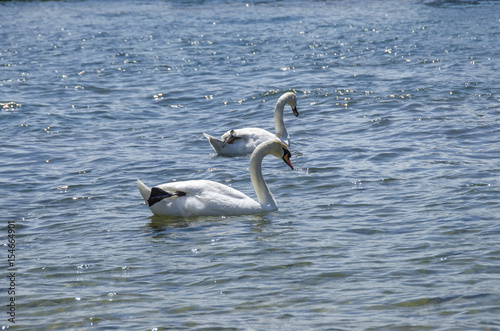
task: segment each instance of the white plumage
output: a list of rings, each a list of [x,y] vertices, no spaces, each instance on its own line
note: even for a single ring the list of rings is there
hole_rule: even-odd
[[[295,116],[299,115],[296,105],[297,104],[296,95],[290,91],[282,95],[278,100],[275,107],[274,115],[274,119],[276,134],[270,132],[259,128],[246,128],[230,130],[222,135],[220,140],[205,133],[204,134],[209,141],[213,149],[220,155],[225,155],[229,156],[242,155],[252,153],[257,146],[268,140],[278,138],[288,146],[290,141],[290,136],[286,129],[283,118],[283,113],[285,105],[288,104],[292,109]]]
[[[142,196],[148,204],[150,209],[155,215],[188,217],[193,216],[223,216],[254,214],[277,209],[277,204],[262,175],[261,162],[266,155],[271,154],[282,159],[293,169],[292,165],[289,159],[291,155],[285,144],[275,138],[259,145],[251,155],[249,168],[251,180],[258,198],[258,202],[235,189],[213,181],[205,180],[193,180],[178,182],[171,182],[150,188],[138,179],[138,186]]]

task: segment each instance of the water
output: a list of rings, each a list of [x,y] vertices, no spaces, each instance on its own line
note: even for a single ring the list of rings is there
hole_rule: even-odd
[[[1,156],[2,256],[1,326],[19,329],[189,329],[486,330],[500,330],[499,223],[500,174],[499,1],[338,1],[234,2],[214,1],[70,1],[9,1],[0,3],[0,144]],[[227,158],[214,155],[202,133],[219,135],[231,128],[255,126],[273,130],[272,111],[278,96],[289,89],[297,92],[300,118],[285,112],[285,122],[292,137],[293,171],[272,156],[264,160],[264,175],[278,202],[278,212],[242,217],[153,218],[136,188],[135,177],[150,185],[184,179],[209,179],[226,183],[255,198],[248,176],[248,157]],[[15,261],[8,261],[8,222],[15,225]],[[15,272],[15,295],[8,292],[10,272]],[[10,320],[10,299],[15,298],[15,325]]]

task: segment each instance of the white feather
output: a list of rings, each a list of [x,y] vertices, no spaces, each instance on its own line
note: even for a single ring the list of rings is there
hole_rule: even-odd
[[[246,128],[231,130],[223,134],[220,140],[214,137],[205,133],[204,134],[209,141],[213,149],[220,155],[232,156],[250,154],[259,145],[268,140],[277,138],[279,139],[288,146],[290,141],[290,137],[286,129],[283,119],[283,112],[286,104],[290,105],[296,117],[298,115],[296,107],[296,95],[291,92],[287,92],[280,97],[275,105],[274,118],[276,134],[270,132],[259,128]]]
[[[156,187],[172,195],[150,205],[150,209],[155,215],[188,217],[193,216],[240,215],[253,214],[277,209],[277,204],[262,176],[261,163],[265,155],[272,154],[284,160],[293,169],[289,159],[290,154],[286,146],[279,139],[274,139],[260,145],[252,154],[249,167],[251,180],[257,195],[258,202],[235,189],[213,181],[205,180],[193,180],[178,182],[172,182],[156,186]],[[137,179],[139,189],[143,198],[147,203],[151,196],[151,188],[147,187],[143,182]]]

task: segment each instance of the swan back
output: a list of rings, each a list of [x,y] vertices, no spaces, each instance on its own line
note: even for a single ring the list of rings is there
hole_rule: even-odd
[[[217,182],[205,180],[193,180],[177,182],[171,182],[156,186],[151,189],[138,179],[137,181],[140,192],[152,212],[156,215],[185,217],[198,216],[218,216],[222,215],[229,216],[235,215],[254,214],[262,211],[261,205],[243,193],[235,189]],[[163,192],[162,196],[157,196],[158,192]]]
[[[203,133],[208,140],[213,149],[220,155],[228,155],[233,156],[251,154],[260,143],[277,137],[275,135],[263,129],[257,128],[244,128],[242,129],[237,129],[231,130],[223,134],[220,139],[218,139],[205,133]]]

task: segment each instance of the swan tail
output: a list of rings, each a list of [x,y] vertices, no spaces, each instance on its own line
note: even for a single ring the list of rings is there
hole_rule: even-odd
[[[209,135],[210,134],[203,133],[205,137],[209,140],[210,145],[211,145],[215,152],[219,153],[223,148],[225,144],[223,141],[218,139],[214,137]]]
[[[150,197],[151,193],[151,189],[142,182],[141,180],[137,179],[137,184],[140,192],[144,200],[147,202]]]

